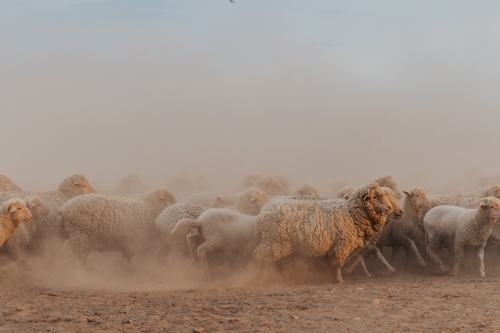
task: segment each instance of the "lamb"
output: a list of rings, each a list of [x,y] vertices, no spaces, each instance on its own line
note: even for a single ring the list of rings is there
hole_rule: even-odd
[[[7,175],[3,174],[0,173],[0,192],[3,191],[21,191],[21,190]]]
[[[264,191],[256,187],[252,187],[243,192],[233,195],[233,199],[235,207],[240,213],[248,215],[258,215],[263,206],[268,202],[269,198]]]
[[[0,249],[3,252],[9,255],[12,260],[18,260],[21,254],[30,241],[36,230],[36,221],[41,217],[48,216],[49,211],[40,197],[36,195],[27,196],[24,201],[26,206],[32,215],[33,218],[33,222],[27,223],[23,223],[17,228],[9,239],[7,239]]]
[[[33,246],[37,247],[43,239],[55,236],[63,237],[64,235],[61,226],[57,223],[57,219],[59,212],[59,208],[68,200],[76,196],[89,193],[98,193],[91,185],[84,175],[79,174],[75,174],[65,178],[60,184],[57,191],[42,192],[38,193],[33,193],[22,191],[18,191],[0,192],[0,202],[3,202],[8,199],[16,197],[24,199],[33,194],[38,195],[43,201],[50,213],[45,216],[39,217],[36,222],[36,231],[31,240],[30,247],[34,244]]]
[[[185,203],[178,203],[168,207],[160,213],[158,217],[155,220],[155,226],[161,237],[163,244],[169,247],[173,256],[190,256],[190,251],[186,241],[187,234],[195,234],[196,230],[192,228],[181,228],[177,230],[175,235],[172,235],[172,231],[180,220],[185,219],[192,219],[196,220],[202,213],[208,209],[207,207],[200,205],[196,205]]]
[[[32,215],[27,208],[23,200],[17,198],[13,198],[3,203],[0,207],[0,246],[5,242],[24,221],[29,222],[33,219]]]
[[[255,187],[259,188],[265,192],[268,196],[288,195],[288,192],[279,181],[279,180],[274,177],[261,177],[257,179],[256,179],[253,185]]]
[[[87,253],[91,250],[103,252],[116,251],[121,252],[126,259],[130,260],[133,256],[151,251],[156,244],[155,240],[157,234],[155,226],[155,219],[165,208],[175,203],[175,197],[167,189],[159,189],[145,193],[142,199],[136,199],[98,194],[88,194],[76,197],[66,202],[60,209],[59,221],[69,235],[69,239],[64,243],[64,247],[69,248],[76,254],[81,261],[85,262]]]
[[[479,195],[475,196],[448,195],[434,195],[430,197],[432,204],[432,208],[441,205],[445,205],[458,206],[464,208],[470,208],[468,209],[476,208],[480,200],[485,197],[492,196],[500,199],[500,185],[493,185],[483,190]]]
[[[210,209],[205,211],[196,219],[182,219],[176,225],[171,234],[175,236],[179,230],[191,228],[196,229],[198,233],[187,235],[187,241],[189,249],[194,260],[198,259],[202,267],[208,269],[207,253],[219,250],[223,250],[227,253],[232,253],[238,255],[240,262],[244,262],[246,258],[249,258],[252,251],[259,244],[255,232],[257,217],[242,214],[228,209],[223,208],[221,209]]]
[[[295,190],[292,194],[292,196],[297,197],[309,198],[314,199],[321,199],[321,197],[317,189],[309,185],[303,185]]]
[[[453,268],[452,266],[451,275],[457,275],[465,247],[478,247],[478,255],[480,262],[480,277],[486,278],[484,267],[484,249],[488,238],[492,231],[492,227],[500,216],[500,200],[494,197],[490,196],[480,200],[476,209],[468,209],[460,207],[444,205],[432,208],[424,217],[424,226],[428,253],[430,258],[437,264],[442,272],[448,271],[445,266],[438,256],[437,253],[445,243],[448,249],[453,249],[454,255]]]
[[[381,248],[385,246],[392,247],[393,253],[391,261],[395,258],[394,253],[402,245],[406,253],[407,260],[411,252],[416,259],[418,263],[421,267],[425,267],[425,263],[415,243],[422,246],[424,243],[423,218],[425,214],[430,208],[431,203],[426,194],[425,190],[419,187],[415,187],[407,191],[402,191],[406,194],[403,205],[403,218],[399,221],[389,220],[380,235],[377,243],[377,247]]]
[[[387,262],[377,246],[378,237],[377,237],[370,241],[366,247],[355,256],[351,256],[352,260],[348,259],[347,264],[342,268],[342,272],[350,273],[359,262],[367,277],[371,277],[371,275],[368,271],[365,265],[363,258],[364,255],[369,252],[374,251],[378,259],[384,264],[386,268],[389,272],[394,273],[396,270]],[[399,203],[394,196],[394,192],[390,188],[386,187],[381,188],[389,194],[390,194],[391,202],[390,202],[393,207],[399,207]],[[403,210],[394,208],[393,212],[389,216],[390,220],[395,221],[400,220],[403,215]],[[386,225],[383,230],[387,228],[388,221]]]
[[[335,270],[337,282],[342,283],[341,269],[349,255],[355,255],[369,244],[380,233],[386,222],[388,216],[394,209],[390,203],[393,199],[376,182],[355,191],[348,200],[339,199],[325,200],[310,200],[287,198],[276,198],[269,201],[258,216],[256,233],[261,239],[261,244],[253,251],[253,257],[257,268],[261,271],[269,264],[291,254],[296,253],[311,257],[326,257]]]

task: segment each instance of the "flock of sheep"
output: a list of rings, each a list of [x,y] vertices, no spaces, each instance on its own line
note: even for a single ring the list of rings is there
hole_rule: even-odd
[[[292,254],[325,258],[334,270],[337,282],[342,282],[342,273],[350,273],[358,263],[369,277],[363,258],[368,252],[373,252],[390,273],[396,271],[381,253],[383,247],[392,247],[392,258],[402,247],[408,260],[414,260],[422,267],[432,261],[444,273],[457,274],[466,247],[477,248],[481,278],[485,277],[484,262],[484,250],[487,243],[496,248],[500,241],[500,225],[495,222],[500,216],[500,186],[494,185],[477,194],[428,196],[422,188],[417,187],[401,192],[391,176],[383,177],[361,188],[345,187],[335,194],[305,185],[290,193],[287,178],[255,175],[247,177],[241,185],[241,191],[230,195],[207,193],[178,193],[176,198],[167,188],[148,191],[139,196],[98,194],[84,175],[76,174],[63,179],[56,191],[34,193],[21,190],[8,176],[0,174],[0,252],[14,260],[21,260],[23,256],[43,253],[46,242],[54,237],[62,239],[64,251],[84,263],[90,251],[119,251],[128,259],[137,256],[151,256],[192,260],[206,270],[218,259],[229,258],[232,267],[252,262],[259,274],[270,264]],[[122,179],[118,191],[133,187],[135,192],[146,191],[137,175]]]

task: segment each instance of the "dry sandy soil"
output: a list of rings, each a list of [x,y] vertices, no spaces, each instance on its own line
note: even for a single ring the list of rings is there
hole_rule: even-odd
[[[402,270],[394,275],[388,275],[374,263],[367,263],[376,276],[366,279],[359,270],[345,276],[345,283],[341,285],[330,284],[330,273],[320,272],[309,264],[298,264],[267,274],[265,281],[247,277],[244,272],[224,279],[214,278],[205,281],[192,277],[201,272],[194,270],[187,273],[174,265],[165,270],[151,269],[147,277],[136,273],[146,268],[115,267],[109,272],[110,263],[120,260],[111,257],[98,261],[84,271],[74,270],[70,273],[60,267],[43,264],[46,271],[40,272],[40,266],[7,267],[1,273],[1,311],[0,332],[94,332],[98,331],[125,332],[357,332],[500,332],[499,305],[500,271],[491,263],[487,268],[488,279],[477,278],[477,264],[466,266],[458,277],[439,276],[424,272],[410,272]]]

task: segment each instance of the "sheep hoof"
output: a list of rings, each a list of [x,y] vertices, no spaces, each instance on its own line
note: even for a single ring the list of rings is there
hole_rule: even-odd
[[[388,266],[387,271],[391,273],[395,273],[397,270],[391,267],[389,267]]]

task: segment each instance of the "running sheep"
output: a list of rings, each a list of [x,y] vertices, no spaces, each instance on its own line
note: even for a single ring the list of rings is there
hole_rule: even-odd
[[[172,256],[177,257],[186,257],[190,255],[190,251],[185,238],[190,234],[196,234],[196,229],[187,227],[178,228],[175,235],[172,235],[172,231],[180,220],[185,219],[192,219],[196,220],[202,213],[208,209],[207,207],[200,205],[196,205],[185,203],[178,203],[168,207],[161,212],[155,220],[155,226],[161,237],[162,244],[169,249]]]
[[[0,207],[0,246],[5,242],[24,221],[29,222],[33,219],[32,215],[26,206],[24,201],[17,198],[13,198],[3,203]]]
[[[23,199],[34,194],[40,197],[45,205],[49,212],[47,215],[37,218],[36,223],[36,231],[30,242],[30,246],[39,247],[41,241],[47,238],[57,236],[64,237],[64,231],[57,222],[57,218],[59,213],[59,208],[68,200],[79,195],[90,193],[97,193],[84,175],[79,174],[75,174],[65,178],[59,185],[58,190],[45,192],[34,193],[23,191],[18,191],[0,192],[0,202],[16,197]]]
[[[262,208],[269,200],[268,195],[262,190],[256,187],[252,187],[242,192],[236,194],[232,196],[234,203],[235,207],[240,213],[248,215],[258,215]]]
[[[500,200],[491,196],[480,200],[476,209],[470,209],[453,206],[438,206],[431,209],[424,217],[424,225],[427,247],[427,252],[429,256],[438,266],[442,272],[448,272],[445,266],[437,254],[445,243],[448,249],[454,253],[453,264],[451,271],[451,275],[457,275],[460,264],[462,260],[465,247],[477,247],[480,264],[479,270],[482,278],[486,277],[484,266],[484,249],[488,238],[492,232],[492,228],[500,217]]]
[[[440,205],[446,205],[457,206],[471,209],[476,208],[479,202],[482,198],[490,196],[500,198],[500,185],[494,185],[485,189],[478,195],[474,196],[450,195],[433,195],[429,197],[432,203],[432,208]]]
[[[88,252],[92,250],[102,252],[116,251],[121,252],[129,261],[134,255],[155,251],[155,246],[159,244],[159,240],[155,226],[155,219],[165,208],[175,203],[175,197],[167,189],[159,189],[145,193],[142,199],[136,199],[98,194],[89,194],[76,197],[65,203],[60,209],[59,221],[69,235],[69,239],[64,244],[65,248],[69,248],[84,262]]]
[[[32,215],[33,221],[29,223],[23,222],[14,232],[10,238],[6,240],[4,244],[0,248],[1,251],[9,255],[12,260],[18,260],[21,254],[29,243],[36,230],[37,219],[48,215],[49,211],[40,197],[36,195],[30,195],[24,199],[25,204]]]
[[[255,234],[257,217],[242,214],[228,209],[223,208],[221,209],[210,209],[205,211],[196,219],[187,218],[180,220],[171,233],[174,237],[178,231],[191,228],[196,230],[196,233],[187,235],[187,242],[191,255],[194,260],[199,260],[202,267],[208,269],[207,253],[223,250],[225,254],[230,254],[237,259],[237,262],[244,263],[250,256],[253,250],[258,244],[258,239]]]
[[[390,218],[380,236],[376,246],[382,248],[385,246],[392,248],[392,254],[391,261],[392,263],[398,248],[402,246],[405,251],[407,260],[411,253],[421,267],[425,267],[425,263],[418,249],[417,244],[421,248],[425,248],[425,239],[423,227],[423,220],[424,216],[429,209],[431,204],[424,189],[416,186],[408,191],[402,191],[406,194],[403,205],[403,216],[401,220],[397,221]]]
[[[294,253],[312,257],[325,257],[336,272],[336,282],[342,283],[341,269],[348,258],[357,254],[379,235],[387,220],[388,215],[396,208],[401,209],[400,207],[392,207],[390,203],[393,199],[376,182],[355,191],[348,200],[339,199],[327,200],[311,200],[297,199],[285,197],[272,199],[262,210],[257,219],[257,234],[261,239],[261,244],[253,251],[253,257],[257,268],[261,271],[269,264]]]
[[[383,187],[387,187],[391,189],[394,193],[394,195],[397,200],[401,200],[403,196],[402,192],[399,189],[397,183],[393,180],[392,176],[386,176],[378,179],[373,182],[379,184],[379,186]],[[337,198],[348,199],[351,194],[355,191],[354,187],[349,186],[339,189],[337,192]]]

